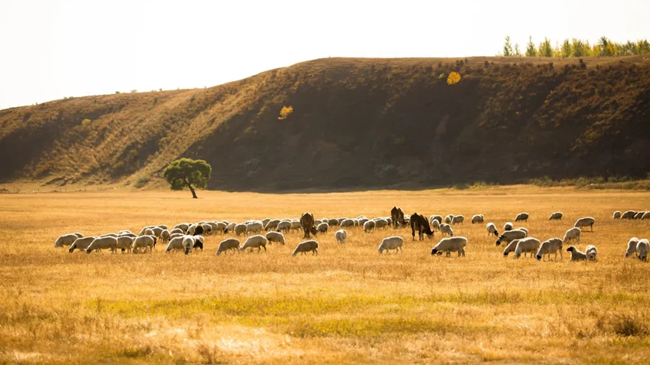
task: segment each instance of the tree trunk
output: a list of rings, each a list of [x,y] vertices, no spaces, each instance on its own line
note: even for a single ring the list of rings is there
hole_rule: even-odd
[[[187,186],[190,190],[194,199],[197,199],[198,198],[196,194],[194,189],[188,181],[186,180],[185,182]]]

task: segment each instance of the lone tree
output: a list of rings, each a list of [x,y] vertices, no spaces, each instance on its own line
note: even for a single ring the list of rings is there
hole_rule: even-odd
[[[193,198],[197,198],[194,188],[206,188],[212,170],[210,165],[204,160],[194,160],[187,158],[182,158],[172,162],[164,171],[164,177],[170,184],[170,188],[173,190],[182,190],[186,187],[189,188],[192,194]]]

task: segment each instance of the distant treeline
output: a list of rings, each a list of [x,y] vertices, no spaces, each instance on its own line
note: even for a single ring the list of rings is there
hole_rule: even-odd
[[[506,36],[502,52],[496,55],[501,56],[551,57],[561,58],[576,57],[599,56],[622,56],[646,54],[650,53],[650,43],[645,39],[634,42],[630,41],[623,43],[614,42],[606,37],[601,37],[593,46],[586,40],[574,39],[566,39],[562,42],[555,42],[555,45],[547,38],[538,44],[534,43],[531,36],[523,54],[518,44],[513,45],[509,36]]]

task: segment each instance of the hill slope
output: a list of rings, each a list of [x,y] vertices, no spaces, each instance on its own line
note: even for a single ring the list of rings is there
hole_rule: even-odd
[[[426,187],[478,180],[507,183],[548,175],[554,178],[615,175],[644,176],[650,171],[650,70],[650,60],[640,57],[591,59],[582,64],[575,60],[465,59],[320,59],[262,73],[241,81],[203,89],[83,97],[0,111],[0,181],[27,179],[49,184],[98,184],[134,180],[141,176],[158,176],[167,163],[180,156],[205,159],[214,166],[210,189],[280,191],[294,189],[344,189],[390,187]],[[463,77],[459,84],[447,85],[446,74],[457,70]],[[277,120],[283,105],[292,106],[294,111],[286,120]]]

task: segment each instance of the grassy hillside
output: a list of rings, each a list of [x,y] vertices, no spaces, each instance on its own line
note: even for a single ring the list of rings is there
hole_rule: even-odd
[[[556,179],[583,176],[620,176],[645,177],[650,170],[650,103],[650,58],[637,56],[576,60],[501,58],[439,59],[321,59],[262,73],[240,81],[203,89],[83,97],[0,111],[0,182],[22,179],[49,185],[126,183],[143,185],[150,178],[158,177],[167,163],[180,156],[206,159],[213,167],[212,189],[281,191],[295,189],[344,189],[386,187],[423,187],[480,181],[509,183],[547,176]],[[463,79],[457,85],[448,85],[445,78],[452,70],[460,73]],[[282,106],[293,106],[293,114],[283,120],[277,120]]]

